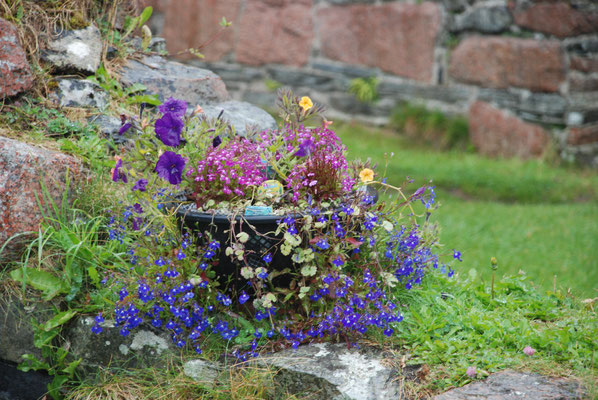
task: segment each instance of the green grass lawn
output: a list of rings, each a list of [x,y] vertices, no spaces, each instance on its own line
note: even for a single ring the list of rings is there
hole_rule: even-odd
[[[584,297],[598,297],[598,172],[574,168],[562,168],[550,166],[540,161],[503,160],[486,158],[476,154],[457,152],[442,152],[414,146],[396,134],[352,124],[346,124],[335,127],[349,151],[349,158],[356,158],[366,154],[379,164],[378,170],[382,172],[387,164],[386,175],[391,183],[400,184],[408,176],[414,180],[413,189],[432,180],[437,189],[440,208],[432,215],[432,221],[438,221],[441,228],[441,240],[447,250],[455,248],[463,252],[463,262],[457,265],[459,273],[466,273],[473,267],[487,280],[490,276],[489,260],[493,255],[499,259],[499,274],[512,274],[522,270],[536,283],[547,289],[552,289],[554,276],[557,275],[557,289],[572,288],[573,294]]]

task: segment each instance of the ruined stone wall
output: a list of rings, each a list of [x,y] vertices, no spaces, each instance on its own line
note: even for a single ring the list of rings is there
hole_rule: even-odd
[[[177,57],[211,69],[222,77],[233,97],[268,106],[274,104],[273,80],[328,105],[331,117],[356,117],[376,123],[384,123],[395,105],[401,101],[420,102],[445,111],[469,115],[471,140],[483,154],[530,157],[540,155],[553,141],[563,157],[598,166],[598,2],[587,0],[442,0],[407,1],[354,0],[149,0],[156,10],[151,22],[154,33],[166,37],[169,52]],[[346,91],[352,78],[378,76],[380,99],[372,105],[362,104]],[[224,16],[233,25],[210,42],[220,29],[218,23]],[[198,47],[206,57],[200,62],[184,50]]]

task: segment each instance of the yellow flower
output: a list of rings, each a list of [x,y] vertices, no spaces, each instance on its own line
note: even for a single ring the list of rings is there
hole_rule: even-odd
[[[305,96],[303,96],[300,101],[299,104],[303,109],[305,111],[307,111],[313,107],[313,103],[312,101],[309,97]]]
[[[359,174],[361,181],[365,183],[366,182],[373,181],[374,177],[374,171],[368,168],[364,168]]]

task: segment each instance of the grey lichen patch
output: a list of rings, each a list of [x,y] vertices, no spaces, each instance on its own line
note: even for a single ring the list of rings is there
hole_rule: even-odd
[[[142,350],[146,346],[147,346],[155,350],[159,356],[163,351],[168,350],[168,345],[165,339],[162,338],[150,331],[143,330],[138,332],[134,335],[133,340],[130,346],[131,350]]]

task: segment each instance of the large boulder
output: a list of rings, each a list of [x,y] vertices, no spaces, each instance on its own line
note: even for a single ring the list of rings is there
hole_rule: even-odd
[[[76,181],[82,174],[82,164],[76,159],[67,155],[37,147],[15,140],[0,136],[0,248],[14,235],[26,232],[37,232],[39,223],[42,218],[42,212],[38,207],[36,196],[44,207],[50,206],[44,199],[42,188],[42,182],[46,189],[46,193],[59,205],[67,185],[67,175],[72,181]],[[0,253],[0,262],[8,261],[14,252],[18,250],[18,241],[12,240],[6,247],[4,252]],[[71,187],[76,186],[71,182]]]
[[[145,85],[149,93],[156,94],[163,101],[171,97],[184,100],[192,107],[196,105],[205,105],[219,103],[228,100],[229,96],[224,83],[219,76],[208,70],[167,60],[159,56],[148,56],[138,60],[129,60],[122,70],[121,77],[122,84],[129,85],[137,83]]]
[[[219,117],[234,127],[235,133],[244,136],[249,132],[253,130],[259,132],[266,130],[278,128],[276,122],[272,116],[262,109],[247,102],[235,101],[228,101],[221,103],[203,107],[205,115],[209,118],[215,118]]]
[[[93,75],[99,66],[101,61],[102,41],[100,32],[95,25],[91,25],[84,29],[64,31],[54,39],[49,42],[47,49],[42,52],[42,58],[50,63],[57,68],[63,70],[73,70],[92,73]]]
[[[0,18],[0,100],[27,90],[33,85],[33,79],[29,65],[27,61],[25,52],[20,45],[15,27],[4,19]]]

